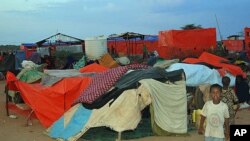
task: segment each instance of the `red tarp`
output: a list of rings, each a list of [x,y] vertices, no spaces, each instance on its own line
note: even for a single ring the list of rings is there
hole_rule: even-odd
[[[97,72],[102,72],[107,70],[110,69],[96,63],[94,63],[89,65],[88,65],[79,69],[79,71],[82,73],[95,72],[99,73]]]
[[[157,51],[159,52],[160,56],[164,57],[165,58],[185,58],[189,56],[197,56],[197,57],[203,52],[211,48],[212,47],[216,47],[216,29],[214,28],[208,28],[206,29],[185,30],[174,30],[160,31],[159,34],[159,47]]]
[[[223,40],[223,43],[227,50],[232,51],[242,51],[243,49],[243,40]]]
[[[26,59],[30,58],[31,54],[34,52],[36,52],[36,47],[27,47],[22,45],[21,44],[20,49],[25,51],[25,57]]]
[[[75,77],[65,78],[58,82],[52,86],[48,87],[37,83],[38,84],[30,84],[16,80],[15,76],[13,76],[9,77],[16,81],[15,84],[20,92],[21,92],[21,95],[25,102],[27,104],[33,109],[37,117],[41,123],[44,127],[48,127],[55,121],[62,116],[64,112],[65,112],[71,107],[72,103],[89,84],[92,78],[88,77]],[[85,67],[86,68],[84,72],[102,72],[108,69],[105,68],[97,64],[92,64]]]
[[[248,58],[250,58],[250,28],[245,28],[244,32],[245,30],[245,49],[247,53]]]
[[[25,102],[27,104],[33,109],[37,117],[41,123],[44,127],[48,127],[55,121],[62,116],[64,112],[65,112],[70,108],[72,103],[88,85],[91,79],[92,78],[84,77],[74,77],[70,78],[65,78],[57,83],[50,87],[47,87],[37,83],[38,84],[29,84],[24,82],[18,81],[15,83],[21,93],[21,95]]]
[[[238,75],[243,75],[241,76],[246,77],[246,75],[242,70],[240,67],[233,65],[229,64],[225,64],[229,62],[227,59],[217,56],[216,55],[205,52],[203,52],[199,58],[187,58],[181,62],[193,64],[202,63],[206,63],[213,66],[220,69],[218,69],[218,70],[221,75],[224,76],[226,71],[230,73],[235,76]]]
[[[153,51],[157,49],[158,44],[158,40],[156,41],[139,40],[134,40],[130,39],[132,40],[120,41],[108,41],[108,47],[111,52],[113,46],[114,50],[115,48],[116,53],[120,53],[128,55],[136,55],[143,54],[143,49],[144,45],[146,46],[148,51]]]

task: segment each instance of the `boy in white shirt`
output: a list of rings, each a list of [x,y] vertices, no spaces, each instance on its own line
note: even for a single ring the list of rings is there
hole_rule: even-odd
[[[213,84],[210,88],[210,92],[212,99],[212,100],[206,102],[202,110],[201,116],[200,125],[198,132],[199,134],[203,134],[204,132],[204,127],[203,125],[206,118],[207,120],[207,122],[205,132],[205,141],[224,141],[224,139],[228,140],[229,138],[229,115],[228,106],[220,100],[220,99],[222,92],[222,88],[221,86],[217,84]],[[225,126],[225,134],[224,131],[224,124]]]

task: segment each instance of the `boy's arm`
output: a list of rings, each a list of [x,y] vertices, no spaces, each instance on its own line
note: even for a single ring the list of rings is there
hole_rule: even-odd
[[[224,122],[225,128],[225,137],[226,141],[229,140],[230,131],[229,130],[229,118],[225,118],[225,124]]]
[[[202,115],[200,115],[201,117],[200,121],[200,125],[198,131],[199,134],[203,134],[204,132],[204,125],[203,127],[204,123],[206,117]]]

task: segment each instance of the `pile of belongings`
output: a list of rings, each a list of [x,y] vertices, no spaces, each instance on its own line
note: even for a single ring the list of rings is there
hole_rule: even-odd
[[[226,59],[204,52],[199,58],[188,58],[181,62],[177,59],[156,61],[155,63],[150,65],[140,64],[129,64],[121,67],[109,54],[104,55],[101,59],[98,60],[99,64],[95,63],[89,64],[78,69],[66,70],[44,70],[45,74],[50,76],[56,77],[61,79],[49,85],[37,84],[29,84],[19,81],[16,83],[28,104],[35,109],[35,113],[43,126],[47,128],[46,132],[50,137],[62,140],[74,141],[78,139],[83,135],[91,128],[105,126],[119,133],[130,130],[135,130],[142,118],[142,110],[149,105],[150,109],[150,116],[152,132],[156,135],[183,134],[187,134],[187,92],[186,87],[198,87],[205,84],[212,84],[216,83],[221,84],[221,80],[222,76],[229,76],[231,80],[230,86],[235,86],[235,75],[241,75],[245,76],[245,74],[239,67],[228,64]],[[33,99],[42,99],[38,101]],[[53,109],[48,107],[54,107]]]
[[[108,127],[117,132],[121,132],[135,129],[141,120],[141,112],[146,106],[150,105],[152,129],[154,134],[161,135],[173,133],[174,134],[187,134],[187,101],[185,80],[184,73],[182,69],[174,71],[168,72],[164,68],[156,67],[151,67],[146,65],[136,64],[131,64],[133,65],[122,66],[106,70],[106,71],[99,73],[92,77],[88,85],[81,93],[78,98],[74,100],[73,105],[67,112],[47,129],[47,133],[50,137],[65,140],[77,140],[91,128],[104,126]]]

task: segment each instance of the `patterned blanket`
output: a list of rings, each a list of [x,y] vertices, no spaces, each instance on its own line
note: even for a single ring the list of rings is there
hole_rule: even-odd
[[[120,78],[130,69],[136,70],[141,69],[146,69],[150,67],[146,65],[137,64],[133,64],[131,65],[126,66],[122,66],[115,68],[111,69],[96,75],[94,77],[87,88],[85,89],[75,101],[73,104],[74,105],[78,103],[86,103],[90,104],[98,98],[107,92],[116,82],[119,78]]]

